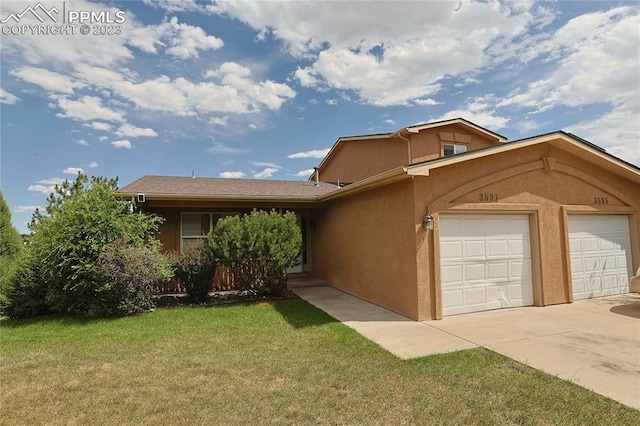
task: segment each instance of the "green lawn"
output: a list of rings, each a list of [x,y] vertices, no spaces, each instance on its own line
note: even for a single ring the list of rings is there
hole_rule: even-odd
[[[481,348],[407,361],[401,361],[310,305],[299,301],[286,301],[281,303],[159,310],[143,316],[110,320],[49,317],[26,321],[0,320],[1,376],[0,425],[32,424],[319,424],[556,424],[638,424],[640,413],[573,384],[545,374]]]

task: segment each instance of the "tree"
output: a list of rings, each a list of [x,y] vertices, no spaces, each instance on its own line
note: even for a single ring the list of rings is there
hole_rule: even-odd
[[[90,178],[80,173],[74,183],[67,181],[57,187],[47,200],[46,214],[37,210],[30,225],[32,231],[29,260],[24,267],[30,270],[33,283],[40,290],[45,287],[45,303],[53,312],[68,312],[95,315],[121,315],[136,312],[135,301],[125,299],[132,297],[137,300],[147,300],[138,296],[138,288],[133,292],[123,292],[120,283],[129,282],[120,275],[124,271],[131,272],[131,268],[110,268],[99,262],[109,246],[118,240],[123,241],[112,259],[125,259],[132,264],[131,253],[123,249],[122,244],[129,248],[140,251],[139,257],[167,263],[165,258],[156,256],[161,244],[153,238],[162,219],[158,217],[133,212],[129,203],[114,196],[118,180],[99,177]],[[159,265],[158,271],[165,271],[169,266]],[[151,253],[146,258],[145,252]]]
[[[7,204],[1,191],[0,192],[0,257],[5,258],[13,258],[20,252],[22,245],[22,239],[19,233],[12,224],[11,219],[11,213],[8,205]]]
[[[0,313],[8,303],[8,293],[10,289],[9,283],[14,272],[16,260],[22,249],[23,244],[21,236],[12,224],[10,210],[0,190]]]
[[[237,216],[221,219],[208,237],[215,257],[229,268],[234,277],[234,283],[241,288],[259,288],[272,294],[281,294],[286,287],[287,275],[285,269],[295,264],[301,251],[302,243],[302,237],[295,213],[287,212],[283,215],[278,214],[275,210],[269,212],[254,210],[250,213],[241,218]]]

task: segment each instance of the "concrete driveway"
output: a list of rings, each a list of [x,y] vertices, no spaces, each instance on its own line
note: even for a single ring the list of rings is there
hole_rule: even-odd
[[[531,307],[506,309],[447,317],[440,321],[417,322],[327,286],[295,288],[296,294],[401,358],[412,358],[482,346],[535,368],[571,381],[629,406],[640,409],[640,295],[628,294],[545,307]]]

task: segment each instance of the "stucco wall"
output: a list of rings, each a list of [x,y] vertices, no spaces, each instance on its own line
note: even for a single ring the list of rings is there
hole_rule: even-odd
[[[316,275],[329,281],[332,286],[409,317],[418,319],[416,292],[415,236],[412,209],[406,207],[413,205],[412,184],[407,180],[398,183],[332,202],[317,221],[315,236],[317,244],[314,261]]]
[[[338,183],[352,183],[398,167],[438,158],[442,156],[442,143],[454,143],[467,146],[468,151],[487,147],[498,143],[494,139],[472,132],[468,127],[457,124],[422,130],[415,134],[407,133],[403,136],[411,140],[411,161],[409,161],[409,147],[407,141],[398,137],[393,138],[346,140],[339,143],[335,150],[319,169],[319,179],[324,182]]]
[[[319,168],[319,179],[324,182],[337,183],[352,183],[408,163],[407,143],[399,138],[393,139],[383,139],[351,140],[342,142],[329,160]]]
[[[468,128],[458,124],[422,130],[417,134],[411,135],[413,164],[434,159],[441,157],[443,143],[453,143],[465,145],[469,151],[484,148],[499,143],[492,139],[470,132]]]
[[[424,213],[432,214],[436,221],[436,231],[418,233],[418,284],[420,295],[419,317],[441,318],[439,278],[439,262],[437,242],[439,235],[437,227],[439,214],[443,212],[518,212],[530,214],[532,221],[532,251],[534,255],[534,270],[538,265],[539,273],[534,272],[534,304],[545,305],[570,302],[572,298],[566,234],[566,215],[572,212],[626,213],[630,219],[633,269],[637,269],[640,263],[640,250],[638,246],[640,186],[628,180],[553,146],[543,144],[465,162],[440,169],[432,170],[429,176],[415,178],[415,221],[417,226]],[[596,204],[594,197],[607,197],[607,205]],[[494,194],[494,201],[484,201],[483,194]]]

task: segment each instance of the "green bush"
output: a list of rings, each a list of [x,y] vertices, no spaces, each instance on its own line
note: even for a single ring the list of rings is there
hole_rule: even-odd
[[[2,308],[3,314],[11,318],[18,318],[31,317],[49,314],[52,310],[46,299],[48,288],[38,280],[41,275],[40,264],[35,260],[31,251],[27,249],[23,251],[9,270],[3,281],[4,290],[3,288]]]
[[[189,244],[177,258],[173,265],[175,277],[179,279],[186,287],[188,298],[191,302],[200,303],[208,301],[209,294],[212,290],[212,284],[216,269],[217,264],[209,245],[204,240],[196,243]]]
[[[222,263],[229,268],[234,277],[234,283],[236,287],[241,289],[256,288],[264,292],[275,295],[281,294],[286,287],[287,278],[286,269],[294,265],[301,251],[302,243],[302,237],[295,213],[287,212],[283,215],[278,214],[274,209],[270,212],[254,210],[250,214],[240,217],[230,217],[219,220],[215,228],[208,236],[214,256]]]
[[[169,261],[154,247],[141,247],[129,246],[126,239],[119,239],[107,245],[99,257],[98,264],[106,285],[102,287],[104,294],[96,298],[104,303],[100,305],[94,304],[89,314],[96,316],[121,316],[132,315],[155,308],[153,289],[158,285],[171,279],[172,273]]]
[[[8,294],[11,290],[11,283],[12,277],[16,268],[16,258],[21,254],[23,243],[21,236],[12,224],[10,210],[0,190],[0,316],[9,302]]]
[[[159,252],[159,244],[153,237],[162,218],[133,212],[129,202],[115,198],[114,192],[117,188],[117,180],[98,177],[89,178],[80,173],[74,183],[66,181],[49,196],[45,215],[37,210],[30,225],[32,233],[29,244],[29,255],[20,267],[11,287],[24,289],[37,286],[37,295],[46,294],[46,303],[51,311],[94,315],[106,312],[122,312],[127,310],[117,306],[121,300],[112,293],[113,281],[104,275],[98,261],[108,245],[119,239],[125,240],[128,247]],[[32,312],[16,306],[24,302],[15,291],[9,301],[15,312]],[[29,278],[21,283],[22,277]]]

